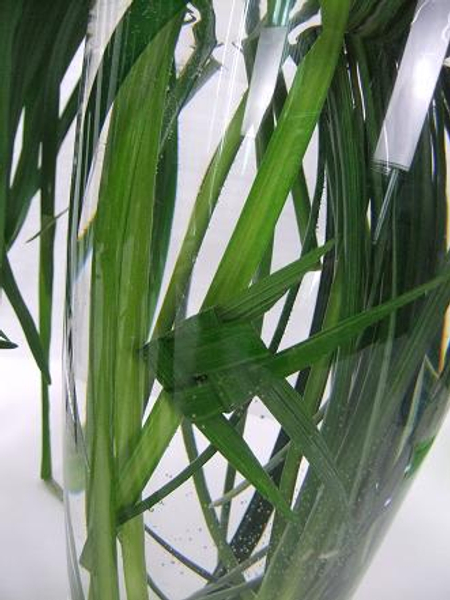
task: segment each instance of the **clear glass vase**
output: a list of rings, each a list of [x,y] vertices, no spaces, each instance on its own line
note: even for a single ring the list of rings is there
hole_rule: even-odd
[[[66,335],[67,411],[65,445],[65,485],[70,582],[73,600],[212,599],[345,600],[350,597],[437,433],[447,408],[449,373],[445,317],[450,295],[450,257],[447,251],[447,138],[450,127],[450,79],[442,66],[449,38],[445,2],[420,2],[416,14],[410,0],[257,1],[98,0],[93,4],[87,41],[71,200]]]

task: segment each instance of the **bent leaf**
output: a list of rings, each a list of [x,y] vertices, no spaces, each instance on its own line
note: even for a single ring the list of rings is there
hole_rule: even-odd
[[[8,258],[4,257],[2,273],[2,280],[3,288],[21,325],[30,349],[41,372],[46,382],[50,385],[51,379],[48,364],[41,342],[39,335],[32,317],[21,295],[12,271]]]

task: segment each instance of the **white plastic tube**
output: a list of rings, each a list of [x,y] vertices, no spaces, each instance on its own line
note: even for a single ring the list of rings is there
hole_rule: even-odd
[[[254,139],[258,131],[266,111],[272,99],[281,65],[288,32],[288,26],[264,27],[261,32],[256,55],[245,113],[242,128],[242,134]]]
[[[388,169],[396,168],[407,171],[410,169],[441,69],[445,59],[450,38],[450,0],[419,0],[415,17],[403,56],[397,79],[374,156],[375,162]]]

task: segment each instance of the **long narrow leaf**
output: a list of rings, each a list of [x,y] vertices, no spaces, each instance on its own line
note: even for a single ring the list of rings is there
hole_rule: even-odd
[[[285,376],[289,375],[313,364],[324,356],[336,350],[340,345],[362,333],[367,328],[390,315],[394,311],[410,303],[449,281],[449,274],[435,278],[435,279],[381,305],[348,318],[332,328],[315,335],[303,342],[279,353],[275,357],[264,360],[264,366],[268,367],[272,372]]]
[[[171,327],[175,318],[177,307],[186,293],[186,289],[211,218],[220,196],[221,192],[242,142],[241,129],[245,106],[245,95],[233,117],[209,165],[198,194],[187,228],[186,232],[155,327],[154,335],[160,335],[166,333]]]
[[[161,146],[164,148],[168,139],[171,134],[178,115],[183,107],[187,102],[196,84],[201,78],[210,60],[212,52],[217,44],[215,33],[215,15],[212,3],[208,0],[193,0],[192,5],[200,12],[200,20],[193,27],[193,32],[195,43],[194,51],[181,72],[173,89],[167,98],[163,129],[162,133]]]
[[[317,269],[318,260],[333,248],[333,242],[331,241],[323,246],[310,252],[298,260],[257,282],[236,298],[230,300],[226,305],[217,307],[218,314],[224,321],[243,320],[252,321],[267,312],[290,288],[298,283],[307,272]]]
[[[9,339],[4,332],[0,330],[0,349],[13,349],[17,348],[17,344],[16,344]]]
[[[201,577],[207,581],[214,582],[215,578],[207,571],[182,554],[169,544],[160,536],[149,527],[146,524],[145,529],[147,534],[171,555],[182,564]]]
[[[119,511],[126,506],[135,503],[154,471],[180,425],[182,416],[172,401],[168,393],[163,393],[154,406],[144,425],[138,441],[129,458],[122,468],[117,484],[117,503]]]
[[[351,0],[341,0],[337,2],[327,3],[324,8],[322,33],[298,70],[285,106],[235,230],[216,273],[204,303],[205,308],[226,301],[238,290],[246,287],[261,261],[271,238],[275,226],[298,172],[324,103],[340,52]]]
[[[41,343],[40,337],[32,317],[19,290],[10,265],[8,258],[4,258],[2,273],[2,282],[4,290],[16,314],[24,333],[33,356],[47,383],[51,384],[51,378],[45,353]]]
[[[188,0],[133,0],[114,32],[104,51],[102,60],[92,86],[85,113],[84,125],[85,133],[82,137],[83,149],[81,155],[83,159],[80,163],[78,172],[84,179],[81,183],[80,190],[84,190],[95,150],[104,122],[118,91],[137,61],[148,45],[169,21],[183,10]],[[116,62],[117,47],[121,47],[120,60],[117,66]],[[96,129],[92,131],[92,135],[88,135],[94,122],[98,125]],[[115,89],[110,89],[110,81],[114,81]],[[126,36],[126,46],[123,45],[123,36]],[[77,202],[81,199],[76,197]]]
[[[273,503],[276,508],[290,520],[294,518],[292,512],[270,477],[266,472],[242,437],[224,416],[218,415],[207,420],[201,423],[200,430],[232,465],[247,479],[251,482],[260,493]]]
[[[130,519],[152,508],[190,479],[195,472],[203,466],[217,453],[217,449],[210,445],[206,450],[201,453],[198,457],[168,483],[146,498],[142,501],[129,508],[123,509],[118,517],[119,525]]]
[[[304,455],[317,475],[328,487],[329,491],[337,497],[337,505],[341,504],[344,510],[348,510],[348,498],[346,490],[334,460],[326,443],[303,406],[301,396],[283,379],[279,379],[268,373],[259,372],[257,376],[259,381],[258,394],[260,398],[291,438],[294,444]]]

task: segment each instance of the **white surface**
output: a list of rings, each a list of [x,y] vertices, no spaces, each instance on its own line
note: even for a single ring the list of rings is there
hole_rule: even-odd
[[[0,405],[0,476],[2,483],[0,495],[0,599],[5,600],[64,600],[68,597],[66,579],[66,567],[63,516],[62,506],[39,480],[39,427],[38,376],[28,361],[2,357],[0,371],[2,386]],[[55,449],[57,462],[60,454],[59,443]]]

